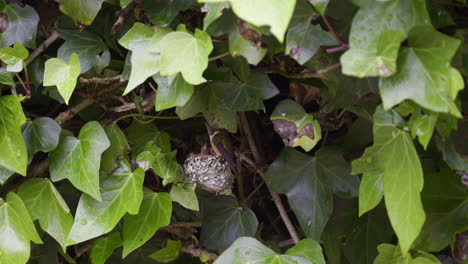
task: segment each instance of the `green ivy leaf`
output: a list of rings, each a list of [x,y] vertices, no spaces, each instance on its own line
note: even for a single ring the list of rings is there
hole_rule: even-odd
[[[144,82],[146,79],[160,71],[161,62],[160,49],[160,39],[171,31],[171,29],[158,27],[152,28],[141,23],[135,23],[129,31],[119,40],[119,44],[127,49],[133,51],[130,60],[132,66],[129,81],[123,95],[127,94],[137,86]]]
[[[426,0],[403,0],[387,1],[363,0],[361,1],[354,1],[361,7],[353,19],[349,40],[350,49],[344,53],[341,57],[342,70],[344,74],[358,77],[375,76],[389,76],[393,74],[397,71],[397,59],[400,42],[404,40],[408,33],[414,26],[421,25],[431,25],[430,19],[426,7]]]
[[[5,183],[10,177],[14,175],[15,172],[9,170],[1,166],[0,167],[0,185],[6,184]]]
[[[310,3],[321,13],[319,14],[325,15],[325,12],[327,7],[329,3],[329,0],[310,0]]]
[[[33,220],[39,220],[41,228],[53,237],[62,247],[64,250],[66,240],[73,223],[73,217],[68,206],[52,183],[48,179],[42,178],[37,178],[35,179],[31,179],[21,185],[18,191],[18,195],[21,197]]]
[[[240,1],[228,0],[234,12],[242,19],[256,26],[269,26],[272,33],[280,42],[283,42],[285,33],[294,11],[296,0],[281,0],[272,2],[267,0],[262,0]],[[202,0],[206,3],[212,3],[227,2],[226,0]]]
[[[180,250],[182,248],[182,244],[180,240],[175,241],[170,239],[167,241],[167,245],[166,248],[164,248],[150,255],[149,258],[151,258],[157,261],[165,263],[173,261],[177,259],[178,259]]]
[[[385,109],[389,109],[406,99],[409,99],[426,108],[436,112],[448,112],[457,117],[462,117],[454,101],[458,93],[464,86],[462,76],[454,67],[450,66],[450,62],[460,44],[460,40],[455,39],[438,32],[431,27],[416,27],[409,32],[408,41],[409,47],[402,50],[398,63],[399,72],[395,75],[381,80],[380,87],[380,91],[383,103]]]
[[[115,169],[118,165],[116,161],[118,157],[123,157],[126,152],[130,149],[130,147],[124,134],[120,128],[114,123],[106,127],[105,131],[108,138],[110,142],[110,146],[102,153],[100,169],[105,172],[109,173]]]
[[[101,238],[94,240],[93,245],[91,249],[90,257],[92,264],[104,264],[106,261],[112,254],[115,249],[121,247],[122,245],[121,235],[120,232],[114,232],[106,237]]]
[[[289,99],[286,99],[277,104],[270,118],[275,126],[275,131],[279,134],[286,146],[293,147],[301,146],[305,151],[309,151],[321,140],[321,132],[320,125],[311,115],[307,114],[302,106],[295,102]]]
[[[160,43],[161,55],[161,76],[175,75],[180,72],[188,83],[195,85],[197,85],[207,81],[201,76],[208,65],[208,56],[213,49],[211,38],[206,32],[196,29],[194,35],[181,31],[172,32],[166,35],[162,38]]]
[[[156,232],[159,228],[167,225],[170,223],[172,211],[172,199],[168,193],[155,193],[145,188],[142,202],[138,214],[134,215],[125,215],[123,229],[123,253],[122,257],[124,258],[133,251],[148,241]]]
[[[10,86],[16,86],[16,85],[10,72],[9,72],[4,68],[0,68],[0,83]]]
[[[81,70],[80,66],[80,62],[77,54],[75,53],[70,55],[69,64],[64,61],[60,59],[54,58],[47,60],[45,64],[44,79],[43,86],[56,86],[60,94],[64,100],[67,105],[70,98],[75,88],[78,76],[80,75]]]
[[[175,149],[174,151],[165,153],[158,152],[153,154],[154,156],[152,167],[154,171],[157,175],[163,179],[162,183],[165,187],[168,183],[174,182],[182,173],[182,169],[176,158],[177,151]]]
[[[324,264],[326,263],[323,255],[322,249],[319,243],[311,239],[307,238],[300,241],[295,245],[289,249],[287,250],[285,254],[293,256],[297,256],[302,257],[311,261],[312,263],[317,264]]]
[[[76,211],[75,218],[73,225],[67,240],[67,245],[73,245],[97,237],[110,231],[114,228],[126,212],[134,215],[139,212],[139,208],[143,198],[143,183],[144,173],[143,169],[139,168],[132,172],[130,165],[125,159],[119,164],[121,165],[113,174],[103,178],[100,186],[103,200],[99,201],[86,194],[82,195]]]
[[[203,29],[205,32],[211,23],[212,23],[219,18],[223,14],[223,10],[229,7],[229,4],[226,2],[220,2],[216,3],[205,3],[204,8],[203,6],[202,11],[206,13],[206,14],[203,20]]]
[[[166,77],[162,77],[158,74],[154,75],[153,78],[158,84],[158,91],[156,95],[156,100],[155,107],[156,111],[160,111],[176,106],[183,106],[189,100],[192,95],[194,91],[194,86],[186,82],[180,73]]]
[[[67,136],[62,137],[57,148],[49,153],[51,179],[55,182],[63,179],[67,179],[78,189],[88,194],[101,202],[101,195],[99,189],[99,168],[102,153],[111,145],[106,135],[104,130],[99,123],[95,121],[87,122],[81,129],[78,138]]]
[[[372,168],[368,168],[368,171],[362,176],[361,183],[359,189],[359,216],[363,215],[374,208],[379,204],[383,197],[384,193],[383,180],[384,174],[378,165]],[[356,164],[352,166],[357,166]]]
[[[414,244],[413,248],[420,250],[431,251],[440,251],[447,247],[452,241],[456,233],[468,229],[468,190],[460,181],[460,176],[445,167],[441,172],[435,173],[429,173],[425,175],[425,185],[422,196],[424,207],[427,214],[427,219],[420,235]]]
[[[410,254],[406,252],[402,254],[401,250],[396,246],[389,244],[382,244],[377,247],[378,253],[379,253],[374,262],[374,264],[411,264],[412,262],[412,258]]]
[[[252,209],[240,207],[236,199],[231,196],[212,196],[202,200],[202,205],[201,212],[203,216],[203,224],[200,237],[201,244],[208,248],[218,250],[223,250],[229,247],[237,238],[245,236],[254,236],[258,226],[258,221]]]
[[[241,237],[236,240],[232,245],[217,258],[214,264],[230,264],[243,263],[250,264],[248,263],[263,264],[269,264],[273,263],[278,264],[314,264],[307,259],[302,257],[286,255],[282,255],[278,254],[255,239],[247,237]]]
[[[159,148],[162,153],[167,153],[171,151],[170,136],[165,132],[159,130],[153,123],[147,124],[142,124],[136,121],[135,121],[126,129],[127,137],[128,141],[132,147],[132,157],[136,157],[140,152],[147,150],[148,143],[153,146]]]
[[[256,65],[264,58],[267,53],[268,48],[259,47],[255,46],[255,44],[251,41],[246,39],[241,35],[239,31],[239,27],[235,23],[236,19],[234,15],[231,15],[232,19],[231,25],[229,32],[229,50],[232,56],[236,56],[240,55],[247,59],[250,64]]]
[[[83,1],[77,0],[62,0],[60,4],[60,10],[65,14],[71,17],[75,23],[85,25],[90,25],[98,13],[104,0],[93,0],[91,1],[87,0]]]
[[[19,98],[15,96],[10,95],[8,96],[0,96],[0,129],[2,132],[0,135],[0,166],[12,171],[16,172],[24,176],[26,176],[28,158],[26,145],[21,133],[21,127],[26,121]]]
[[[28,5],[21,7],[17,3],[13,3],[6,6],[2,11],[8,16],[8,27],[5,32],[0,34],[0,42],[2,47],[8,47],[12,45],[17,42],[28,48],[36,48],[36,39],[37,29],[39,21],[39,17],[35,9]]]
[[[7,64],[6,70],[9,72],[21,72],[23,69],[23,60],[27,58],[29,54],[29,52],[24,46],[17,42],[16,42],[13,47],[1,48],[0,49],[0,60]]]
[[[30,159],[31,159],[34,154],[40,151],[45,152],[49,152],[53,150],[57,147],[62,129],[58,123],[54,120],[48,117],[40,117],[42,118],[37,118],[32,121],[26,123],[23,127],[23,138],[24,138]]]
[[[383,173],[384,198],[390,220],[399,240],[399,244],[403,253],[406,253],[420,232],[425,220],[425,215],[419,194],[422,190],[423,184],[423,174],[419,158],[407,129],[406,124],[396,111],[385,112],[382,107],[378,107],[374,116],[374,145],[366,149],[364,155],[357,160],[353,161],[353,174],[363,173],[365,177],[374,177],[379,173]],[[401,159],[401,153],[405,153],[405,158]],[[370,195],[366,197],[376,197]]]
[[[170,24],[179,13],[179,12],[188,8],[193,4],[196,3],[196,0],[164,0],[160,1],[142,1],[142,8],[149,17],[151,21],[155,24],[164,25]]]
[[[105,44],[100,37],[96,34],[88,30],[78,31],[80,30],[71,30],[59,29],[58,31],[60,35],[66,41],[57,49],[57,58],[65,61],[69,60],[71,54],[76,53],[79,57],[81,69],[81,73],[84,73],[94,67],[98,67],[101,60],[100,54],[109,50],[108,49]],[[106,67],[107,65],[103,66]]]
[[[199,210],[199,206],[198,199],[195,193],[196,184],[194,183],[176,183],[174,184],[173,184],[170,191],[170,195],[173,201],[178,203],[184,207],[191,210],[197,211]]]
[[[3,264],[26,264],[30,256],[30,240],[37,244],[42,244],[42,242],[23,202],[19,196],[11,192],[6,196],[6,202],[0,198],[0,226],[3,226],[0,230],[0,257],[0,262]]]
[[[413,113],[408,123],[410,127],[412,137],[414,138],[418,137],[420,143],[426,150],[432,135],[438,118],[438,114],[430,111],[424,111],[418,107]]]
[[[278,193],[283,193],[287,195],[289,204],[294,212],[301,227],[306,236],[315,240],[319,240],[323,230],[332,212],[333,204],[332,188],[329,178],[329,172],[320,168],[317,164],[317,159],[313,157],[303,154],[292,148],[284,148],[276,159],[270,166],[266,174],[266,177],[272,190]]]

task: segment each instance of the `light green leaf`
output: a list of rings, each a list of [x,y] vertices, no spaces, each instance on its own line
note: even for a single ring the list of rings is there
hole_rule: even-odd
[[[57,148],[49,153],[51,179],[55,182],[63,179],[67,179],[78,189],[88,194],[101,202],[101,195],[99,189],[99,168],[102,153],[111,145],[106,135],[104,130],[97,121],[92,121],[85,124],[81,129],[78,138],[67,136],[62,137]]]
[[[155,105],[156,111],[160,111],[176,106],[183,106],[189,100],[192,95],[194,91],[194,86],[186,82],[180,73],[166,77],[162,77],[158,74],[154,75],[153,78],[158,84],[158,91],[156,95],[156,101]]]
[[[258,226],[258,221],[253,211],[249,208],[244,208],[240,206],[235,198],[231,196],[211,196],[202,200],[201,212],[203,217],[203,224],[200,236],[200,241],[202,245],[208,248],[218,250],[223,250],[229,247],[237,238],[245,236],[253,237],[254,236]]]
[[[357,1],[360,8],[353,20],[349,40],[350,49],[341,56],[342,70],[344,74],[358,77],[375,76],[389,76],[393,74],[398,70],[396,64],[400,42],[404,40],[409,32],[414,26],[421,25],[431,25],[430,19],[426,7],[426,0],[397,0],[382,2],[371,0],[363,0]]]
[[[68,61],[72,53],[76,53],[79,57],[81,69],[81,73],[84,73],[94,67],[97,67],[101,60],[99,53],[100,54],[108,50],[105,44],[99,36],[91,31],[87,30],[80,31],[78,30],[70,30],[60,29],[58,31],[60,35],[66,41],[57,49],[57,58],[58,58],[64,61]]]
[[[239,27],[235,23],[235,19],[237,19],[233,16],[232,25],[229,34],[229,50],[232,56],[236,56],[240,55],[247,59],[250,64],[257,65],[264,57],[267,53],[268,48],[258,47],[251,41],[246,39],[241,35],[239,31]]]
[[[138,214],[134,215],[125,215],[123,229],[123,253],[122,257],[125,258],[130,253],[148,241],[156,232],[159,228],[167,225],[170,223],[172,211],[172,201],[170,195],[167,193],[155,193],[145,188],[143,199]]]
[[[8,72],[21,72],[23,69],[23,60],[27,58],[29,54],[29,52],[24,46],[17,42],[16,42],[13,47],[1,48],[0,49],[0,60],[7,64],[6,68]]]
[[[2,131],[0,134],[0,166],[1,166],[11,171],[14,171],[24,176],[26,175],[28,158],[26,145],[21,133],[21,127],[26,121],[19,98],[12,95],[0,96],[0,131]]]
[[[136,157],[139,153],[143,151],[148,150],[148,144],[154,147],[159,148],[162,153],[166,153],[171,151],[170,136],[165,132],[161,131],[152,123],[146,124],[142,124],[136,121],[135,121],[126,129],[127,139],[132,147],[132,158]]]
[[[363,174],[359,189],[359,216],[361,216],[374,208],[379,204],[382,199],[384,194],[383,185],[383,178],[384,174],[377,165],[376,167],[371,170],[367,171],[367,173]]]
[[[205,3],[204,8],[203,6],[202,11],[206,13],[206,14],[203,20],[203,30],[206,31],[206,30],[212,22],[219,18],[222,14],[224,9],[229,7],[229,4],[226,2],[220,2],[216,3]]]
[[[73,217],[68,206],[52,183],[48,179],[42,178],[38,178],[34,179],[31,179],[21,185],[18,190],[18,194],[24,202],[33,220],[39,220],[40,227],[49,234],[64,248],[67,237],[73,223]]]
[[[450,66],[450,62],[460,44],[460,40],[455,39],[438,32],[431,27],[416,27],[410,31],[408,38],[409,47],[402,50],[398,63],[399,70],[397,74],[388,78],[381,79],[380,86],[380,92],[383,102],[384,108],[389,109],[406,99],[410,99],[423,107],[436,112],[442,112],[449,113],[458,117],[462,117],[454,101],[458,93],[464,86],[461,74],[454,68]]]
[[[2,47],[8,47],[12,45],[17,42],[28,48],[36,48],[36,37],[39,17],[35,9],[28,5],[21,7],[15,3],[11,3],[4,8],[3,12],[7,15],[8,19],[8,27],[5,32],[0,34],[0,42]]]
[[[0,68],[0,83],[10,86],[16,86],[16,85],[10,72],[9,72],[4,68]]]
[[[149,256],[148,257],[160,262],[166,263],[169,262],[176,260],[179,256],[180,249],[182,248],[182,244],[180,240],[175,241],[170,239],[167,241],[167,245],[166,248],[164,248],[154,253]]]
[[[305,151],[309,151],[321,140],[321,129],[319,124],[311,115],[307,114],[302,106],[290,99],[285,99],[276,105],[270,118],[272,120],[275,130],[283,140],[284,144],[289,147],[294,147],[301,146]]]
[[[315,8],[321,13],[319,14],[325,15],[325,12],[327,7],[329,3],[329,0],[310,0],[310,1]]]
[[[26,124],[23,128],[23,138],[24,138],[30,159],[32,159],[33,154],[40,151],[45,152],[49,152],[53,150],[57,147],[62,129],[58,123],[54,120],[48,117],[40,117],[42,118],[37,118],[32,121],[26,123]]]
[[[162,38],[160,43],[161,53],[161,75],[163,76],[174,75],[180,72],[188,83],[195,85],[200,84],[207,81],[202,76],[204,71],[208,65],[208,57],[213,49],[211,38],[206,32],[196,29],[194,35],[182,31],[172,32],[166,35]]]
[[[132,172],[130,165],[125,159],[120,164],[121,166],[111,175],[104,177],[101,183],[102,201],[98,201],[86,194],[82,195],[75,215],[75,219],[71,230],[67,240],[67,245],[73,245],[97,237],[110,231],[116,226],[125,213],[137,214],[141,203],[143,199],[143,183],[144,173],[143,169],[139,168]]]
[[[411,264],[412,262],[412,258],[410,254],[406,252],[402,254],[401,250],[396,246],[389,244],[382,244],[377,247],[377,249],[379,253],[374,262],[374,264]]]
[[[1,166],[0,167],[0,185],[6,184],[5,183],[9,178],[15,174],[15,172],[9,170]]]
[[[195,193],[196,184],[194,183],[177,183],[173,184],[170,191],[170,195],[173,201],[178,203],[184,207],[191,210],[198,211],[199,209],[198,199]]]
[[[232,8],[238,17],[256,26],[269,26],[272,33],[280,42],[283,42],[285,33],[294,11],[296,0],[279,0],[275,1],[263,0],[238,1],[234,0],[229,0]],[[200,2],[211,3],[227,2],[226,0],[203,0]]]
[[[323,254],[322,249],[319,243],[311,239],[307,238],[300,241],[295,245],[291,248],[287,250],[285,254],[289,255],[302,257],[309,260],[314,264],[325,264],[325,260]]]
[[[112,254],[115,249],[121,247],[122,245],[121,235],[120,232],[112,232],[109,236],[97,239],[93,241],[93,245],[91,249],[90,258],[92,264],[104,264],[106,261]]]
[[[132,66],[129,81],[123,95],[127,94],[137,86],[144,82],[147,78],[159,72],[161,60],[160,51],[160,41],[163,36],[171,32],[171,28],[166,28],[156,27],[152,28],[141,23],[136,22],[133,26],[119,41],[119,44],[127,49],[132,51],[132,53],[130,61]]]
[[[79,58],[76,53],[72,53],[70,57],[69,64],[59,59],[55,58],[50,59],[46,61],[45,66],[44,75],[44,79],[43,86],[56,86],[60,94],[64,100],[67,105],[70,98],[75,88],[78,76],[79,76],[81,71]]]
[[[105,131],[108,138],[110,142],[110,145],[108,149],[102,153],[101,161],[101,165],[100,169],[108,173],[115,169],[118,165],[116,161],[118,157],[123,157],[126,152],[130,150],[130,147],[124,134],[121,129],[114,123],[106,127]]]
[[[410,127],[412,137],[414,138],[418,137],[420,143],[426,150],[432,135],[438,118],[438,114],[430,111],[423,111],[418,107],[413,113],[408,123]]]
[[[247,237],[241,237],[236,240],[232,245],[217,258],[214,264],[238,264],[236,263],[250,264],[314,264],[314,263],[305,258],[301,257],[286,255],[282,255],[278,254],[255,239]]]
[[[71,17],[75,23],[85,25],[90,25],[98,13],[104,0],[62,0],[60,4],[60,10],[65,14]]]
[[[353,161],[353,174],[363,173],[365,177],[376,177],[379,173],[383,173],[384,198],[391,224],[398,238],[402,253],[406,253],[420,232],[425,220],[425,214],[422,205],[420,195],[423,185],[423,174],[419,158],[412,141],[405,123],[396,111],[385,112],[382,107],[378,107],[374,116],[374,125],[373,129],[374,137],[374,145],[366,149],[364,155],[357,160]],[[374,191],[370,187],[366,191]],[[377,183],[374,187],[379,188]],[[366,210],[360,209],[361,213]],[[369,194],[370,197],[376,197]]]
[[[180,165],[177,161],[176,156],[177,152],[175,149],[174,151],[165,153],[153,153],[154,157],[152,168],[157,175],[163,179],[162,185],[166,186],[169,183],[173,182],[183,173]]]
[[[43,244],[36,230],[32,220],[23,202],[19,196],[11,192],[6,196],[6,202],[0,198],[0,226],[2,227],[0,230],[0,254],[0,263],[5,264],[26,264],[30,256],[30,240],[37,244]]]

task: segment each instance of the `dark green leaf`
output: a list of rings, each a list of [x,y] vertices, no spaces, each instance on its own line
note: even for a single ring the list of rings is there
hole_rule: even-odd
[[[32,7],[28,5],[21,7],[17,3],[13,3],[8,5],[4,8],[3,12],[5,12],[8,18],[8,27],[6,31],[0,34],[0,41],[2,47],[8,47],[17,42],[28,48],[36,48],[36,36],[39,19],[37,12]]]
[[[196,0],[146,0],[142,2],[142,9],[146,12],[150,19],[154,24],[158,24],[163,25],[170,24],[178,14],[179,12],[188,8],[193,4],[196,3]]]
[[[203,12],[207,12],[203,20],[203,30],[206,31],[206,30],[212,22],[219,18],[222,14],[224,9],[229,7],[228,3],[226,2],[220,2],[216,3],[206,3],[203,8]]]
[[[192,95],[194,91],[194,86],[186,82],[180,73],[173,76],[162,77],[158,74],[154,75],[153,78],[158,84],[158,91],[156,97],[156,103],[155,105],[156,111],[160,111],[176,106],[183,106],[189,100]]]
[[[170,239],[167,241],[167,245],[166,248],[164,248],[150,255],[149,257],[160,262],[166,263],[169,262],[176,260],[179,256],[179,252],[182,246],[182,245],[181,241],[175,241]]]
[[[91,250],[90,257],[92,264],[102,264],[106,263],[106,261],[112,254],[115,249],[121,247],[122,245],[121,235],[120,232],[113,232],[109,236],[97,239],[93,243]]]
[[[23,135],[28,151],[30,157],[31,159],[33,154],[40,151],[45,152],[49,152],[53,150],[57,147],[62,129],[58,123],[54,120],[48,117],[42,117],[26,123],[26,124],[23,128]]]

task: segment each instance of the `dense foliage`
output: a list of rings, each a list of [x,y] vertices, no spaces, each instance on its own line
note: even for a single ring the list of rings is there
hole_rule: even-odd
[[[43,263],[195,263],[398,264],[468,263],[468,93],[463,90],[468,73],[468,4],[463,0],[23,0],[0,0],[0,264]]]

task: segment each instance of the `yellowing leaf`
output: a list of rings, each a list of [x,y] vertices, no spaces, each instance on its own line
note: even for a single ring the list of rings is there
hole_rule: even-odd
[[[78,76],[80,75],[81,70],[80,66],[80,62],[77,54],[73,53],[70,57],[69,64],[59,59],[55,58],[50,59],[45,63],[44,78],[43,86],[56,86],[60,94],[64,100],[67,105],[70,98],[75,88]]]

